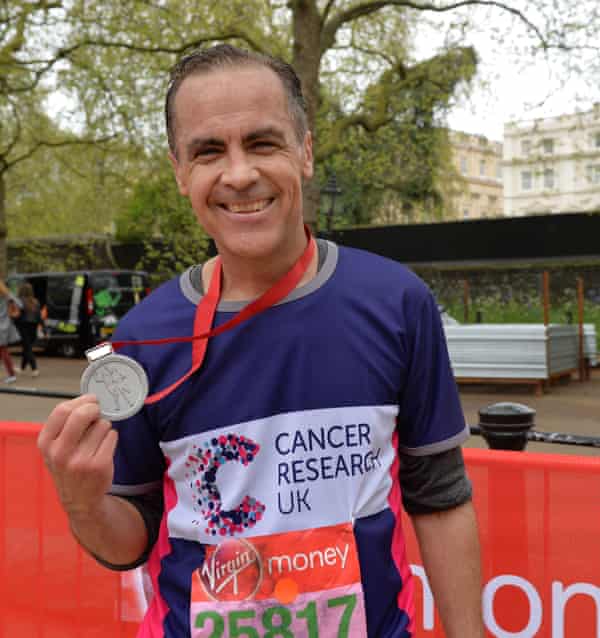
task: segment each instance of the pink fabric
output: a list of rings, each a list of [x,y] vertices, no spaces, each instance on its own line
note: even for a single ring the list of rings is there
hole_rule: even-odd
[[[392,486],[388,500],[391,510],[396,518],[392,541],[392,557],[402,579],[403,586],[397,598],[398,607],[406,612],[410,618],[408,629],[414,636],[415,629],[415,610],[413,577],[408,563],[405,540],[403,531],[401,514],[402,508],[401,492],[399,480],[400,467],[399,458],[397,453],[398,445],[398,433],[395,431],[391,442],[396,453],[391,469]]]
[[[170,554],[172,548],[169,541],[167,521],[169,513],[174,509],[177,503],[177,495],[174,483],[168,476],[169,459],[167,458],[167,468],[163,480],[164,502],[165,506],[157,542],[150,555],[148,562],[148,569],[151,579],[154,594],[146,615],[138,632],[137,638],[164,638],[163,621],[169,609],[160,592],[158,581],[161,569],[161,561]]]

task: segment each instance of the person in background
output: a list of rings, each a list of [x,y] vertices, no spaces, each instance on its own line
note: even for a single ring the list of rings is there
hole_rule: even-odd
[[[33,350],[33,346],[37,337],[37,330],[38,326],[43,324],[39,300],[35,297],[32,285],[27,282],[23,282],[20,287],[18,293],[21,309],[21,313],[15,323],[21,338],[22,353],[21,354],[21,370],[24,372],[28,364],[31,368],[33,377],[39,376],[39,372],[36,359]]]
[[[3,280],[0,279],[0,357],[8,375],[4,380],[5,383],[14,383],[16,379],[15,369],[12,360],[8,347],[9,344],[18,341],[18,333],[12,320],[9,313],[9,306],[11,303],[20,308],[20,302],[10,291]]]

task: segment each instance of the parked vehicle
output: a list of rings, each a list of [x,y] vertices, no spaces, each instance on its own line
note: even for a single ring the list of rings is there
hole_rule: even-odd
[[[90,270],[86,271],[21,273],[9,276],[7,282],[12,291],[16,293],[21,283],[27,280],[33,287],[35,296],[40,300],[45,326],[45,333],[40,333],[37,344],[48,350],[54,351],[71,357],[80,355],[84,350],[110,337],[122,316],[149,293],[147,273],[142,271],[120,270]]]

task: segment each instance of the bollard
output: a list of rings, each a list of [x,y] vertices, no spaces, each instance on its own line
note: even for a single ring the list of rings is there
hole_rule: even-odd
[[[491,449],[502,450],[510,450],[523,451],[527,445],[528,435],[534,424],[535,410],[523,404],[506,402],[492,404],[479,411],[479,425],[482,435]]]

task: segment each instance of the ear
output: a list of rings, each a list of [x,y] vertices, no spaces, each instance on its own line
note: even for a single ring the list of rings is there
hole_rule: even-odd
[[[173,168],[176,181],[180,194],[186,198],[189,194],[189,190],[187,184],[187,175],[182,166],[179,162],[176,156],[169,150],[168,156]]]
[[[303,177],[308,180],[313,177],[313,159],[312,136],[311,132],[307,131],[304,138],[302,146],[303,158],[302,165],[302,169]]]

